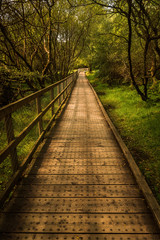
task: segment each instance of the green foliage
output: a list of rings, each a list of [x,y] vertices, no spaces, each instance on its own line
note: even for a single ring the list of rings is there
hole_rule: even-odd
[[[92,26],[92,30],[88,39],[88,46],[85,50],[82,56],[85,63],[88,62],[88,66],[92,69],[99,69],[98,76],[102,81],[111,85],[115,85],[124,83],[129,82],[129,71],[127,63],[127,44],[126,40],[127,28],[127,23],[125,19],[118,15],[115,15],[109,18],[104,16],[98,16],[94,19],[94,23]],[[84,55],[85,52],[85,57]]]
[[[150,97],[152,97],[152,101],[142,102],[139,97],[134,90],[130,90],[125,86],[116,87],[112,88],[107,85],[103,84],[95,78],[94,82],[94,76],[93,74],[89,77],[91,81],[97,92],[103,91],[105,95],[100,94],[99,96],[103,104],[110,116],[112,120],[118,129],[123,139],[132,153],[139,167],[143,173],[156,196],[160,203],[160,194],[159,196],[160,188],[160,157],[159,153],[160,149],[159,143],[160,135],[159,121],[160,117],[159,107],[160,109],[160,103],[155,96],[151,90],[150,93]]]
[[[74,68],[74,63],[80,54],[84,47],[86,37],[90,26],[91,12],[91,7],[87,7],[83,9],[79,8],[71,8],[67,0],[52,1],[52,3],[49,1],[10,1],[4,0],[1,4],[1,14],[0,37],[1,37],[0,48],[1,55],[0,60],[0,64],[9,69],[13,68],[18,70],[27,72],[28,71],[41,73],[43,76],[47,74],[56,79],[58,74],[61,78],[67,76],[69,71]]]
[[[158,78],[160,54],[159,15],[160,4],[158,2],[150,1],[137,1],[113,1],[109,8],[110,1],[103,1],[103,6],[102,8],[105,14],[95,17],[93,27],[88,39],[88,47],[86,51],[90,57],[85,58],[88,62],[91,69],[99,69],[99,78],[110,85],[117,85],[130,82],[133,88],[134,86],[137,92],[145,102],[148,98],[148,90],[150,86],[155,87],[155,83]],[[97,5],[101,6],[100,2],[96,1]]]

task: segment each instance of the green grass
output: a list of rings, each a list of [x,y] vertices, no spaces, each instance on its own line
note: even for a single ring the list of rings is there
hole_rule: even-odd
[[[144,175],[159,203],[160,203],[160,137],[160,103],[157,99],[156,95],[149,92],[152,99],[147,102],[143,102],[137,94],[135,90],[131,90],[128,86],[122,86],[111,88],[107,86],[107,84],[102,83],[98,80],[96,76],[96,72],[94,72],[88,76],[91,83],[94,87],[100,98],[104,106],[118,130],[123,139],[130,150],[140,169]]]

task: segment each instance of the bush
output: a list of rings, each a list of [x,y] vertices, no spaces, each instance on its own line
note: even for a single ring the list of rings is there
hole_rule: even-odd
[[[124,77],[122,69],[123,67],[121,62],[115,60],[115,61],[111,59],[107,59],[104,63],[100,65],[99,71],[99,75],[97,76],[103,81],[101,82],[106,83],[110,86],[113,86],[122,84],[123,82]]]

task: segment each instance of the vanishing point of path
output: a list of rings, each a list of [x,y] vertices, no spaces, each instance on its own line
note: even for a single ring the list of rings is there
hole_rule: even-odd
[[[80,73],[77,83],[74,89],[68,105],[62,117],[56,126],[47,137],[46,143],[39,154],[32,169],[25,177],[18,187],[7,207],[2,211],[0,221],[0,240],[50,240],[133,240],[156,240],[160,239],[159,231],[148,207],[139,189],[124,157],[101,111],[94,95],[89,85],[84,73]]]

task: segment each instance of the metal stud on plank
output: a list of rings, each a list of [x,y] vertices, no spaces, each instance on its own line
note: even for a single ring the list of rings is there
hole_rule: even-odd
[[[34,166],[32,170],[31,169],[31,174],[61,174],[78,174],[76,175],[85,174],[107,174],[130,174],[130,168],[129,170],[128,166],[118,166],[120,165],[113,166],[109,165],[105,166],[79,166],[77,167],[73,165],[66,165],[55,166],[50,165],[46,166],[38,167],[40,166]]]
[[[39,213],[43,212],[52,213],[60,212],[67,213],[69,212],[74,213],[81,213],[79,212],[86,213],[141,213],[145,213],[149,211],[144,201],[144,199],[138,198],[13,198],[10,203],[9,207],[5,209],[5,212],[17,212],[21,213],[25,212],[29,213],[30,212]]]
[[[39,185],[35,185],[31,184],[33,185],[20,185],[15,194],[14,193],[14,197],[33,197],[37,198],[44,197],[75,197],[81,197],[94,198],[92,197],[101,198],[111,197],[118,198],[122,197],[125,198],[131,198],[138,197],[136,198],[142,197],[142,195],[137,185],[79,185],[65,185],[60,185],[62,186],[52,184],[48,185],[49,184],[43,185],[45,184]]]
[[[4,234],[0,235],[1,239],[6,240],[27,240],[25,239],[32,240],[159,240],[159,234],[124,234],[81,234],[57,234],[33,234],[31,233],[26,235],[21,233],[19,234]]]
[[[128,174],[114,175],[103,175],[105,174],[99,175],[95,175],[97,174],[91,175],[58,175],[54,174],[56,175],[33,175],[25,176],[24,180],[23,178],[23,183],[26,184],[54,184],[52,183],[57,184],[59,185],[64,184],[78,185],[77,184],[91,185],[96,184],[96,185],[105,184],[117,184],[119,185],[124,184],[128,185],[129,184],[135,184],[135,180],[132,176]]]
[[[0,231],[8,233],[12,232],[15,233],[22,233],[26,232],[31,233],[33,232],[38,233],[69,233],[73,232],[80,233],[114,233],[119,234],[126,233],[124,234],[130,233],[130,234],[159,233],[159,231],[157,228],[151,215],[147,214],[61,214],[47,214],[43,213],[23,214],[12,213],[8,214],[0,214]],[[14,218],[14,224],[12,223]],[[74,225],[74,231],[72,230]],[[7,219],[7,221],[4,220]]]
[[[59,165],[73,165],[77,167],[82,165],[85,166],[99,166],[116,165],[124,166],[126,165],[126,161],[123,159],[114,158],[104,159],[77,159],[71,158],[73,159],[57,158],[51,158],[47,157],[44,159],[40,157],[37,157],[37,162],[36,160],[35,166],[43,166],[47,167],[48,165],[52,166]]]

